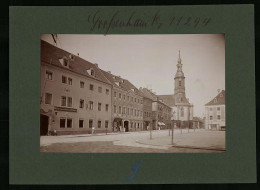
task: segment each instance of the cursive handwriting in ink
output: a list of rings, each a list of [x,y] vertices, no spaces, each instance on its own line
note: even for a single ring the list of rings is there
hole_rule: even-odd
[[[125,179],[128,181],[130,181],[134,178],[138,171],[141,165],[141,162],[138,161],[134,163],[131,168],[133,172],[133,174],[128,178]]]

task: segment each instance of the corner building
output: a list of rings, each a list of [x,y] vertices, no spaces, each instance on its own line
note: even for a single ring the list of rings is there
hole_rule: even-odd
[[[76,134],[87,133],[92,133],[92,128],[95,127],[95,133],[111,131],[111,98],[112,84],[108,81],[99,68],[97,64],[93,64],[81,58],[48,43],[44,41],[41,41],[41,87],[40,118],[41,122],[40,133],[42,135],[49,135],[55,132],[58,135]]]

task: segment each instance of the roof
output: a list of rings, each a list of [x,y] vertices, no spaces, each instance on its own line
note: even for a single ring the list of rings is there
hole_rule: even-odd
[[[209,102],[206,104],[205,105],[205,106],[218,105],[225,105],[225,90],[222,90],[218,95]]]
[[[94,64],[68,52],[48,43],[48,42],[41,40],[41,61],[61,68],[67,70],[95,79],[108,84],[111,84],[109,80],[106,78],[98,67],[97,64]],[[60,61],[60,59],[65,59],[69,60],[69,67],[67,68],[62,65]],[[85,71],[89,69],[93,69],[95,73],[94,77],[90,75]],[[73,57],[73,59],[70,59],[71,54]]]
[[[114,75],[107,71],[101,70],[101,71],[103,74],[111,84],[115,87],[121,88],[123,90],[128,91],[132,91],[132,89],[134,89],[133,93],[138,94],[136,95],[142,96],[142,94],[131,82],[126,79],[123,78],[119,76]]]
[[[193,117],[193,121],[204,122],[204,120],[198,117]]]
[[[162,99],[162,100],[166,102],[166,104],[172,107],[175,106],[175,95],[173,94],[169,95],[158,95],[158,97]]]

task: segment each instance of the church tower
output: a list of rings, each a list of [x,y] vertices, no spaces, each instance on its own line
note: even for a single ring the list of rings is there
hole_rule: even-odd
[[[182,61],[180,57],[180,49],[179,52],[179,56],[177,66],[177,72],[176,72],[174,80],[175,80],[175,86],[174,90],[175,100],[176,103],[183,103],[185,100],[186,99],[185,94],[185,79],[184,74],[182,70]]]

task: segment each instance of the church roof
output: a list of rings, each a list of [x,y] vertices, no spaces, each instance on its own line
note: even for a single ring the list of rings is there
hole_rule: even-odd
[[[76,73],[79,74],[84,75],[88,77],[111,85],[111,83],[106,78],[101,71],[97,65],[83,59],[78,56],[74,55],[73,54],[66,51],[48,43],[48,42],[41,40],[41,61],[45,63],[59,67],[65,70],[71,71]],[[64,59],[65,59],[69,62],[68,67],[64,67],[60,61]],[[86,71],[90,69],[93,69],[95,74],[96,75],[92,76]]]
[[[206,104],[205,105],[205,106],[216,105],[225,105],[225,90],[222,90],[218,95]]]

